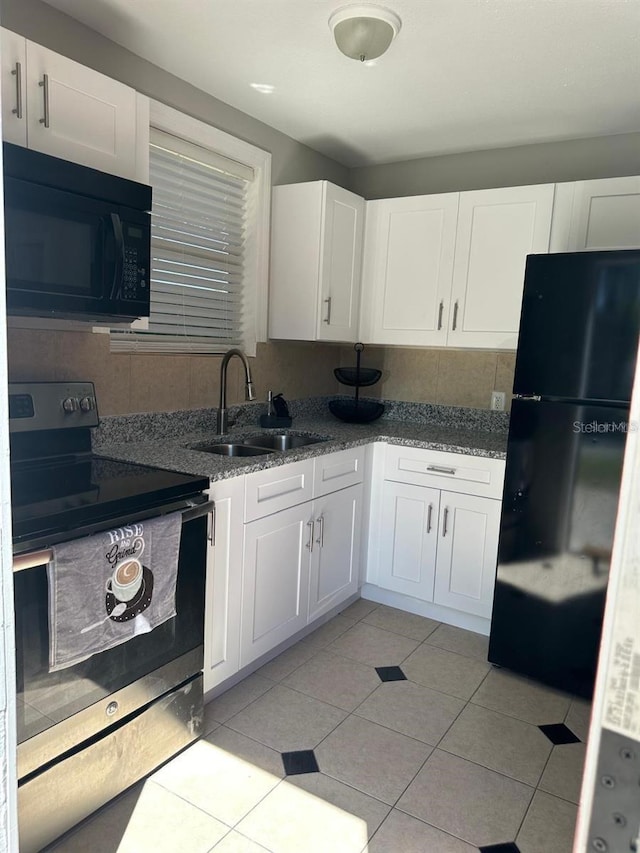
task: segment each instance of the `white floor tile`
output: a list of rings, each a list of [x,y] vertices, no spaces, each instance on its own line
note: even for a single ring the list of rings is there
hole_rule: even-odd
[[[199,741],[159,770],[151,778],[155,782],[205,812],[232,827],[242,818],[278,784],[279,778],[207,741]]]
[[[149,851],[156,853],[174,853],[178,850],[187,850],[191,853],[206,853],[230,831],[228,826],[161,786],[150,780],[116,800],[55,847],[56,853],[138,853]]]
[[[283,782],[263,800],[237,827],[238,831],[275,853],[357,853],[361,853],[367,844],[368,831],[366,822],[361,818],[287,782]]]

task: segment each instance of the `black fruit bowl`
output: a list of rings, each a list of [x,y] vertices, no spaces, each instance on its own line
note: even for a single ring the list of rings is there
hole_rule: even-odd
[[[349,386],[356,386],[361,387],[375,384],[381,377],[382,371],[378,369],[368,368],[349,368],[343,367],[334,369],[334,374],[340,383]]]
[[[383,413],[385,408],[383,404],[371,401],[358,401],[357,403],[353,400],[334,400],[329,402],[329,408],[332,414],[344,422],[355,423],[367,423],[377,420]]]

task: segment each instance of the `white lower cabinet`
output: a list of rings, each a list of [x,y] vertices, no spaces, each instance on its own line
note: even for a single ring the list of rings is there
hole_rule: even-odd
[[[359,588],[365,447],[357,447],[210,484],[209,497],[215,501],[215,522],[208,547],[205,619],[205,692],[211,691],[247,665],[267,653],[356,593]]]
[[[383,527],[380,544],[380,559],[379,582],[382,587],[427,601],[433,601],[437,539],[437,525],[440,501],[440,491],[386,480],[383,485],[382,511]]]
[[[208,493],[209,499],[215,502],[214,526],[210,525],[207,558],[205,599],[204,682],[205,693],[238,671],[240,663],[240,620],[242,584],[244,476],[212,483]]]
[[[501,501],[390,481],[384,481],[382,502],[383,528],[380,545],[379,584],[384,588],[420,599],[488,618],[491,613],[500,517]]]
[[[386,603],[446,621],[463,624],[454,614],[462,614],[475,630],[483,630],[490,616],[496,563],[504,461],[409,447],[376,445],[376,453],[371,453],[365,485],[365,447],[354,448],[212,483],[208,496],[215,501],[215,523],[210,533],[207,567],[205,622],[205,693],[212,690],[356,594],[360,585],[363,520],[368,519],[367,587],[394,598]]]
[[[306,625],[309,575],[309,556],[312,538],[311,506],[303,503],[245,525],[242,608],[241,667],[245,665],[282,642]]]
[[[362,505],[363,485],[359,484],[326,496],[313,502],[313,550],[311,554],[309,591],[309,623],[357,591],[358,587],[362,517]]]
[[[388,446],[372,477],[380,477],[379,497],[372,493],[372,511],[374,515],[370,523],[368,581],[374,591],[389,591],[397,597],[387,602],[397,607],[426,602],[429,609],[416,611],[447,622],[452,611],[478,618],[468,624],[477,630],[487,627],[491,613],[497,556],[504,462],[500,460],[412,448]]]
[[[359,484],[245,524],[240,666],[244,666],[270,650],[356,592],[358,588],[361,523],[362,519],[362,484]]]
[[[446,492],[441,492],[434,594],[434,603],[443,605],[489,619],[491,615],[497,558],[501,501],[470,495]]]

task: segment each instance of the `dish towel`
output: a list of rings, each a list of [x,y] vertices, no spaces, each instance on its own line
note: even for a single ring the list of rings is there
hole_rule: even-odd
[[[182,516],[180,512],[130,524],[55,546],[53,560],[47,566],[49,587],[49,671],[61,670],[129,640],[138,634],[148,632],[176,615],[175,597]]]

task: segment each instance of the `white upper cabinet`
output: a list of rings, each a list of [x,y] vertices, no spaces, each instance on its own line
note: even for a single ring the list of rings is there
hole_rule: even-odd
[[[318,181],[273,187],[270,293],[269,302],[269,337],[295,340],[352,341],[358,340],[358,327],[364,211],[364,199],[326,181]]]
[[[554,232],[552,242],[552,251],[577,251],[606,249],[628,249],[640,247],[640,176],[625,177],[593,180],[557,185],[557,201],[554,211]]]
[[[2,35],[2,63],[3,133],[4,139],[56,157],[85,165],[109,173],[136,180],[148,181],[148,100],[123,84],[4,29]],[[18,97],[18,82],[23,85]]]
[[[466,192],[460,194],[449,329],[447,339],[448,345],[458,347],[481,347],[493,349],[515,349],[517,345],[526,258],[529,253],[548,253],[555,185],[535,185]]]
[[[26,42],[24,38],[10,31],[2,29],[1,34],[2,110],[2,130],[4,140],[22,146],[27,146],[26,98]]]
[[[368,201],[364,254],[361,338],[366,342],[411,346],[446,345],[459,193]]]
[[[29,147],[57,157],[71,160],[107,172],[127,177],[135,177],[136,135],[136,94],[134,90],[122,84],[32,42],[27,42],[27,63],[28,143]]]
[[[527,254],[548,252],[554,192],[554,185],[538,185],[371,201],[367,205],[361,320],[361,339],[369,343],[414,346],[442,346],[505,349],[516,349],[526,258]]]

